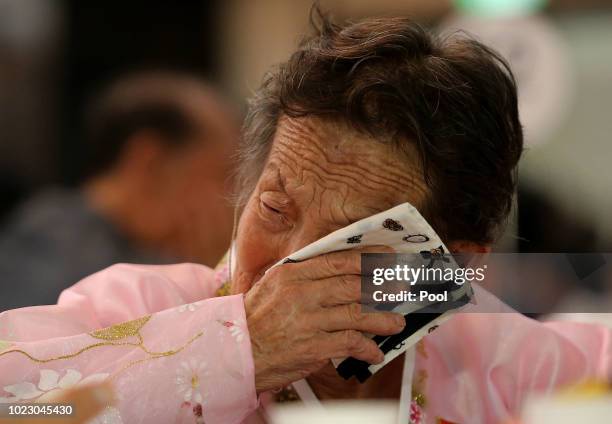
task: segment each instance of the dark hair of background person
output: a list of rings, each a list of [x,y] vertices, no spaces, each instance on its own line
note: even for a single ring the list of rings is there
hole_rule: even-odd
[[[245,124],[241,152],[243,167],[240,201],[252,189],[270,148],[276,126],[281,115],[292,117],[319,116],[347,122],[358,131],[394,145],[400,151],[409,144],[416,144],[427,183],[432,194],[422,211],[443,238],[489,243],[495,240],[510,211],[516,183],[516,167],[523,148],[523,135],[518,113],[516,83],[508,64],[500,55],[482,44],[462,34],[439,38],[406,18],[371,18],[343,26],[335,25],[315,6],[311,14],[311,22],[316,34],[306,39],[289,60],[267,74],[251,102]]]
[[[220,42],[218,38],[219,8],[222,3],[217,0],[195,0],[187,2],[159,2],[144,0],[121,1],[115,0],[96,0],[85,2],[74,0],[62,0],[65,15],[63,31],[65,35],[61,60],[61,97],[57,153],[57,182],[63,185],[72,186],[82,183],[84,179],[83,161],[85,157],[82,128],[74,123],[83,121],[83,111],[88,101],[103,83],[129,73],[155,69],[178,70],[197,74],[214,83],[219,75],[218,60]]]
[[[169,71],[147,71],[123,77],[105,87],[99,96],[95,96],[86,109],[83,132],[84,155],[83,178],[87,179],[108,170],[116,161],[132,135],[141,130],[150,130],[158,135],[160,141],[172,146],[180,146],[202,130],[193,113],[186,104],[185,98],[190,87],[199,88],[206,86],[204,82],[189,74]]]

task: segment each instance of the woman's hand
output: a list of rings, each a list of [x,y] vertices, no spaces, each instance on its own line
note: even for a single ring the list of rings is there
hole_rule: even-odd
[[[360,253],[394,252],[388,247],[372,247],[363,249],[329,253],[302,262],[285,264],[269,270],[245,295],[245,307],[255,366],[255,380],[257,393],[278,388],[307,376],[327,364],[330,359],[351,356],[373,364],[382,362],[384,355],[373,341],[360,332],[366,332],[379,335],[391,335],[400,332],[405,326],[403,315],[393,313],[362,313],[359,302],[361,297]]]

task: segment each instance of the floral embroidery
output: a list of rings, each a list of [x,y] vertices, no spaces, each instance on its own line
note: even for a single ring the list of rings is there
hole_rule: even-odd
[[[196,303],[191,303],[182,305],[177,308],[177,311],[180,313],[187,312],[185,311],[193,312],[198,309],[201,305],[202,302],[194,302]]]
[[[219,321],[224,327],[228,328],[230,333],[236,340],[236,342],[241,343],[244,338],[244,332],[240,325],[241,323],[240,319],[235,321]]]
[[[413,400],[410,405],[410,424],[421,424],[425,422],[425,415],[421,407],[422,406],[419,406],[417,402]]]
[[[40,369],[40,375],[38,385],[30,382],[23,382],[3,387],[5,392],[12,394],[13,396],[0,398],[0,403],[11,403],[26,400],[38,399],[37,401],[42,402],[50,400],[63,391],[74,387],[78,387],[107,380],[109,374],[105,373],[100,373],[94,374],[82,379],[82,375],[79,371],[69,368],[61,378],[59,372],[49,369]]]
[[[102,413],[92,420],[88,421],[88,424],[123,424],[123,421],[119,411],[117,408],[108,406],[104,409]]]
[[[361,239],[363,235],[361,234],[362,235],[357,235],[349,237],[346,241],[347,244],[354,244],[361,243]]]
[[[190,407],[197,423],[203,423],[203,405],[206,405],[207,397],[208,393],[202,383],[209,374],[205,361],[199,362],[192,358],[189,362],[182,362],[177,372],[176,383],[178,387],[178,393],[183,399],[182,407]]]
[[[205,396],[202,393],[202,382],[207,375],[209,374],[206,368],[206,364],[204,361],[198,362],[194,359],[192,359],[188,362],[182,362],[177,372],[176,383],[178,387],[178,392],[185,402],[188,402],[198,404],[203,404]]]
[[[201,418],[203,414],[203,409],[201,404],[196,404],[192,409],[193,413],[197,420]]]
[[[382,225],[385,228],[392,231],[402,231],[404,228],[400,223],[395,220],[391,219],[385,219],[385,220]]]
[[[426,370],[421,369],[416,372],[412,387],[413,399],[411,403],[411,417],[410,423],[414,424],[426,422],[424,410],[426,403],[426,398],[423,393],[428,376]],[[423,344],[418,343],[417,346],[417,351],[421,354],[419,346],[423,346],[423,353],[426,358],[426,353]]]

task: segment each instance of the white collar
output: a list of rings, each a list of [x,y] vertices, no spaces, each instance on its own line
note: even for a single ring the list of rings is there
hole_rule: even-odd
[[[412,381],[415,364],[415,349],[412,347],[405,351],[405,358],[402,376],[402,381],[400,398],[398,407],[397,424],[410,424],[410,406],[412,398]],[[323,408],[322,404],[315,394],[306,380],[304,379],[292,383],[292,386],[304,404],[311,408]]]

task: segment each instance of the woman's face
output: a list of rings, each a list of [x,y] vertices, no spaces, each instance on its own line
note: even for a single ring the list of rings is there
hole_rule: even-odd
[[[279,123],[267,163],[244,210],[239,223],[236,240],[236,263],[232,291],[236,293],[245,292],[262,277],[265,270],[284,257],[339,228],[407,201],[419,208],[425,199],[427,191],[416,155],[408,157],[393,150],[389,145],[370,140],[345,126],[315,118],[291,118],[283,117]]]

